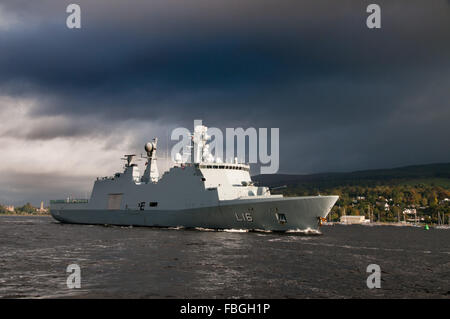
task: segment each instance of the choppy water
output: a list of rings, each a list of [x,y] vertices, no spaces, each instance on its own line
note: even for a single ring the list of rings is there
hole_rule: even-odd
[[[323,226],[321,236],[308,236],[292,234],[229,232],[73,225],[61,224],[48,217],[0,216],[0,298],[40,297],[199,298],[395,298],[450,298],[450,230],[431,229],[427,232],[421,228],[385,226]],[[366,266],[374,263],[381,266],[381,289],[368,289],[366,285]],[[81,267],[81,289],[68,289],[66,285],[66,266],[76,263]]]

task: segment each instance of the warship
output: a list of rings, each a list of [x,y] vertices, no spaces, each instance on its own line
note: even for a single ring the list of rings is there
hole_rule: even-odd
[[[269,187],[255,185],[251,178],[249,165],[239,163],[236,157],[232,163],[223,162],[218,158],[214,158],[209,151],[207,127],[198,124],[191,135],[191,141],[189,159],[183,160],[179,153],[175,158],[174,165],[160,177],[158,169],[156,153],[157,145],[157,138],[145,145],[145,170],[141,176],[138,164],[133,162],[136,154],[125,155],[124,171],[117,173],[113,176],[97,178],[93,187],[90,199],[67,199],[50,201],[50,210],[52,217],[63,223],[161,227],[255,230],[268,231],[294,231],[317,230],[324,220],[337,200],[339,196],[315,196],[285,197],[279,194],[272,194]]]

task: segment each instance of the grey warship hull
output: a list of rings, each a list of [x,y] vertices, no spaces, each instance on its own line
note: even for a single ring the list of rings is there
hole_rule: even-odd
[[[119,210],[97,209],[87,209],[81,204],[58,204],[51,208],[51,214],[57,220],[64,223],[133,226],[168,227],[200,228],[215,229],[236,229],[277,231],[300,230],[317,230],[320,224],[320,218],[325,218],[339,196],[313,196],[307,197],[271,198],[255,200],[237,200],[223,201],[216,206],[171,210],[139,210],[133,209]]]
[[[339,196],[325,196],[285,197],[279,194],[273,195],[268,187],[254,185],[250,175],[250,166],[239,162],[224,162],[219,158],[214,158],[209,152],[207,126],[197,125],[191,138],[191,162],[177,160],[175,165],[160,177],[156,163],[156,154],[157,138],[144,146],[147,153],[144,175],[140,174],[138,165],[132,162],[135,155],[125,155],[126,164],[123,172],[108,177],[96,178],[90,199],[78,200],[71,199],[50,201],[50,213],[56,220],[66,223],[89,224],[100,224],[132,226],[173,227],[221,229],[239,229],[280,231],[317,229],[322,219],[326,217],[337,200]]]

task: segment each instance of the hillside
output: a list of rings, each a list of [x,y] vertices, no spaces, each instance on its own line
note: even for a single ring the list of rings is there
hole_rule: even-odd
[[[253,180],[262,185],[274,186],[285,185],[296,188],[323,189],[345,186],[354,186],[371,187],[383,185],[419,185],[440,186],[446,188],[450,188],[450,163],[433,164],[409,166],[389,169],[381,169],[360,171],[341,173],[324,173],[304,175],[275,174],[269,175],[259,175],[253,176]]]
[[[417,218],[426,223],[438,223],[443,220],[450,223],[450,163],[442,163],[440,164],[419,165],[387,169],[368,170],[343,173],[326,173],[306,175],[288,175],[282,174],[253,176],[253,180],[259,184],[274,187],[287,184],[287,188],[273,190],[274,195],[281,193],[287,196],[324,195],[339,195],[339,199],[329,215],[330,220],[337,221],[343,215],[363,215],[370,219],[386,222],[390,222],[411,219],[410,212],[417,212]]]

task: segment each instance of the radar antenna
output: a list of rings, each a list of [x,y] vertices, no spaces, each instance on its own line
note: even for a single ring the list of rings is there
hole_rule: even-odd
[[[132,159],[137,155],[135,154],[128,154],[123,156],[125,157],[120,159],[127,161],[126,162],[125,167],[137,166],[135,165],[137,164],[132,164],[130,163],[134,160]]]

